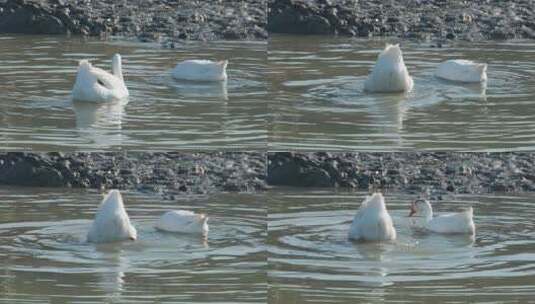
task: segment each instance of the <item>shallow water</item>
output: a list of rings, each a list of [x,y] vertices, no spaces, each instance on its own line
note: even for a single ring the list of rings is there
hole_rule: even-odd
[[[524,302],[535,297],[535,231],[533,202],[535,198],[533,194],[517,196],[500,195],[451,197],[433,204],[436,212],[448,212],[469,206],[474,206],[476,229],[475,239],[468,236],[445,236],[426,233],[412,229],[408,217],[408,205],[414,197],[392,193],[386,194],[387,204],[398,233],[398,241],[391,243],[351,243],[346,238],[351,221],[365,194],[361,193],[310,191],[288,188],[281,188],[270,192],[268,230],[269,273],[270,289],[269,297],[271,303],[355,303],[356,298],[369,304],[386,300],[407,303],[436,303],[482,302],[501,303]]]
[[[271,35],[268,47],[268,81],[271,98],[272,121],[269,132],[270,147],[277,150],[291,149],[308,150],[377,150],[381,151],[404,150],[473,150],[489,151],[512,150],[532,150],[535,146],[535,45],[532,41],[469,43],[455,43],[439,48],[433,48],[430,43],[419,44],[410,42],[401,43],[406,65],[415,82],[414,90],[407,94],[365,94],[362,89],[364,82],[376,59],[378,52],[385,46],[385,40],[370,40],[309,36]],[[488,81],[486,86],[477,85],[462,85],[437,79],[433,75],[435,67],[445,59],[464,58],[488,63]]]
[[[85,236],[102,195],[96,193],[73,190],[56,190],[0,187],[0,263],[1,299],[7,303],[21,302],[44,303],[54,302],[99,303],[105,302],[130,303],[134,302],[227,303],[265,303],[267,294],[266,275],[266,214],[265,201],[260,195],[228,194],[205,198],[193,198],[181,201],[161,201],[158,197],[127,192],[123,194],[127,211],[138,232],[138,241],[99,245],[85,244]],[[197,237],[157,232],[153,227],[154,221],[165,211],[180,208],[208,213],[210,230],[207,240]]]
[[[0,138],[3,148],[10,150],[64,151],[69,150],[105,150],[128,149],[142,150],[189,149],[264,149],[267,136],[266,127],[267,107],[265,103],[265,80],[266,44],[261,42],[191,42],[177,45],[175,49],[160,49],[158,45],[120,41],[109,42],[52,36],[0,35]],[[70,95],[76,74],[77,62],[81,59],[91,59],[92,64],[111,71],[111,56],[118,51],[123,57],[123,71],[130,94],[128,101],[103,104],[72,103]],[[230,61],[228,68],[229,80],[224,84],[202,84],[178,82],[171,78],[170,71],[178,61],[191,58],[226,59]]]

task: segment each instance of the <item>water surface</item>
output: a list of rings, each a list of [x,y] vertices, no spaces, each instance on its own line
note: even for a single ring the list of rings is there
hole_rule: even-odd
[[[35,303],[65,302],[72,303],[131,303],[135,302],[182,303],[265,303],[267,294],[266,275],[266,211],[264,199],[259,195],[227,194],[176,201],[162,201],[158,197],[127,192],[123,194],[127,211],[138,232],[138,241],[96,245],[85,243],[85,236],[102,196],[98,193],[73,190],[54,190],[23,188],[0,187],[0,298],[6,303],[30,302]],[[173,209],[186,209],[207,213],[210,217],[210,231],[207,239],[179,234],[157,232],[153,227],[154,221],[166,211]]]
[[[271,120],[269,134],[269,145],[276,150],[296,149],[301,150],[368,150],[381,151],[404,150],[468,150],[473,151],[534,150],[535,144],[535,43],[531,41],[468,43],[453,43],[440,48],[432,47],[430,43],[401,42],[406,65],[415,82],[414,90],[407,94],[367,94],[363,92],[364,82],[386,41],[310,36],[271,35],[268,48],[268,80],[271,99]],[[435,67],[444,60],[459,58],[469,59],[488,63],[488,81],[486,85],[464,85],[436,79],[433,75]]]
[[[191,42],[176,45],[176,49],[162,49],[158,45],[120,41],[104,41],[48,36],[0,35],[0,138],[3,142],[2,147],[8,150],[67,151],[74,150],[114,150],[123,149],[148,150],[193,149],[217,150],[222,149],[264,149],[266,144],[266,119],[267,113],[265,79],[266,44],[262,42]],[[131,95],[127,101],[101,104],[91,104],[71,101],[70,93],[74,82],[78,60],[89,58],[94,65],[109,71],[111,67],[111,56],[115,53],[122,53],[124,79]],[[202,58],[217,60],[229,59],[227,83],[206,84],[178,82],[171,78],[170,71],[179,60]]]
[[[269,203],[268,235],[270,303],[377,303],[385,301],[404,303],[436,303],[483,302],[502,303],[525,302],[535,297],[535,231],[533,202],[535,198],[534,194],[514,196],[508,195],[466,196],[446,197],[444,201],[434,202],[434,212],[453,212],[469,206],[474,207],[476,230],[475,238],[468,236],[446,236],[426,233],[412,228],[408,218],[410,201],[416,197],[391,193],[386,194],[387,205],[397,230],[398,240],[391,243],[354,243],[347,240],[347,233],[353,217],[364,197],[365,193],[310,191],[288,188],[280,188],[271,192]]]

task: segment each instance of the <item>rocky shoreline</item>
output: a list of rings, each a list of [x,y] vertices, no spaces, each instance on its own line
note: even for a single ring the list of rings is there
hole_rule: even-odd
[[[370,0],[365,1],[353,0],[269,0],[268,7],[268,31],[275,33],[310,34],[336,34],[363,37],[390,36],[423,40],[465,40],[474,41],[493,39],[535,38],[535,11],[533,7],[534,3],[529,0],[515,0],[509,1],[487,0],[462,1],[454,0],[447,1],[439,0],[402,0],[392,1]]]
[[[473,1],[411,0],[386,1],[376,0],[363,1],[355,0],[220,0],[214,1],[176,0],[117,1],[111,0],[0,0],[0,33],[53,34],[70,34],[107,37],[111,35],[136,38],[142,41],[158,42],[171,47],[181,40],[264,40],[268,38],[268,31],[274,33],[343,35],[361,37],[387,36],[421,40],[464,40],[475,41],[493,39],[535,38],[535,11],[531,0],[500,1],[496,0],[477,0]]]
[[[254,192],[266,189],[266,153],[233,152],[201,153],[181,153],[177,152],[163,153],[120,152],[104,153],[20,153],[0,153],[0,184],[39,187],[61,187],[135,190],[162,194],[164,198],[173,199],[176,195],[205,194],[217,192]]]
[[[111,35],[137,38],[142,41],[153,41],[172,46],[176,42],[182,40],[262,40],[267,39],[266,23],[267,19],[266,13],[267,7],[266,0],[245,0],[237,1],[229,0],[207,1],[183,0],[154,0],[130,1],[100,0],[96,1],[76,0],[72,1],[60,0],[0,0],[0,33],[53,34],[74,34],[105,37]]]
[[[305,153],[283,152],[225,152],[203,153],[162,152],[152,153],[130,152],[88,153],[0,153],[0,184],[39,187],[62,187],[108,189],[115,188],[162,194],[164,198],[172,199],[176,196],[225,192],[254,192],[267,190],[271,186],[285,186],[319,188],[344,188],[364,191],[375,188],[408,193],[436,196],[451,194],[482,194],[494,192],[535,192],[535,153],[514,152],[510,153],[458,153],[436,152],[401,152],[389,153],[359,152],[345,153],[315,152]]]
[[[354,153],[331,153],[325,152],[303,153],[268,153],[268,172],[267,181],[269,185],[308,187],[336,187],[360,190],[368,190],[373,187],[415,194],[425,194],[435,196],[450,194],[477,194],[495,192],[522,192],[535,191],[535,153],[458,153],[436,152]]]

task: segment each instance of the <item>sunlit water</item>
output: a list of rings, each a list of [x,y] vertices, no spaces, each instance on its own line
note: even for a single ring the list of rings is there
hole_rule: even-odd
[[[433,48],[430,43],[401,42],[406,65],[415,82],[414,90],[407,94],[367,94],[363,92],[363,84],[376,59],[379,52],[385,45],[386,40],[364,40],[326,37],[273,35],[268,43],[269,90],[272,102],[270,107],[272,115],[269,133],[270,146],[274,149],[327,150],[345,150],[349,149],[390,151],[395,150],[532,150],[535,146],[535,47],[534,41],[467,43],[453,43],[440,48]],[[462,58],[488,63],[488,85],[465,85],[439,80],[433,76],[435,67],[444,60]]]
[[[266,118],[267,114],[265,78],[266,44],[262,42],[189,42],[176,45],[176,49],[162,49],[158,45],[115,41],[108,42],[51,36],[26,36],[0,35],[0,138],[3,148],[10,150],[29,149],[43,151],[133,149],[139,150],[170,149],[263,149],[266,145]],[[70,94],[76,74],[79,59],[90,59],[95,66],[111,71],[111,56],[117,52],[122,54],[124,78],[131,95],[127,101],[102,104],[72,103]],[[205,84],[178,82],[171,78],[170,71],[179,60],[202,58],[218,60],[229,59],[228,71],[229,79],[226,83]]]
[[[414,196],[386,193],[386,202],[398,233],[398,240],[392,243],[354,243],[347,240],[348,229],[365,193],[341,193],[287,189],[279,189],[270,193],[268,228],[270,303],[379,303],[385,300],[407,303],[435,303],[486,302],[499,303],[522,302],[535,297],[535,211],[533,207],[535,195],[515,196],[500,195],[451,197],[439,202],[434,202],[435,212],[452,212],[468,206],[474,207],[476,230],[475,239],[468,236],[446,236],[426,233],[414,229],[408,218],[409,205]]]
[[[265,200],[260,196],[241,194],[232,194],[176,201],[162,201],[158,197],[127,192],[123,194],[127,211],[138,232],[138,241],[98,245],[85,243],[85,236],[102,196],[93,192],[70,190],[55,190],[0,187],[0,302],[13,303],[29,302],[34,303],[111,303],[169,302],[178,303],[265,303],[267,294],[266,275],[266,215]],[[197,237],[155,231],[153,227],[155,221],[164,211],[181,208],[208,213],[210,230],[207,240]]]

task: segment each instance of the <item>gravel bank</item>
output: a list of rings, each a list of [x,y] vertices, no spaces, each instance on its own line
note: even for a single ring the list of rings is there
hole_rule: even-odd
[[[67,33],[97,36],[117,35],[129,37],[136,37],[143,41],[157,41],[167,45],[180,40],[217,40],[221,39],[238,40],[258,40],[267,38],[266,24],[267,20],[266,14],[267,6],[266,0],[228,0],[206,1],[184,0],[144,0],[132,1],[100,0],[96,1],[78,0],[0,0],[0,33],[63,34]]]
[[[68,187],[105,189],[118,188],[160,193],[165,197],[171,198],[176,195],[203,194],[223,191],[228,192],[253,192],[265,189],[266,155],[262,153],[147,153],[122,152],[120,153],[45,153],[41,154],[27,153],[6,153],[0,154],[0,184],[41,187]]]
[[[381,188],[418,194],[425,193],[432,195],[453,194],[473,194],[495,192],[516,192],[535,191],[535,153],[435,153],[431,152],[387,153],[280,153],[268,153],[268,184],[275,185],[309,187],[336,187],[366,190],[373,184]]]
[[[370,0],[363,1],[355,0],[268,0],[268,31],[276,33],[312,34],[337,34],[362,37],[381,36],[395,36],[405,38],[451,40],[457,39],[466,40],[504,39],[523,38],[535,38],[535,3],[531,0],[515,0],[511,1],[483,0],[464,1],[454,0],[445,1],[441,0],[402,0],[392,1]]]

